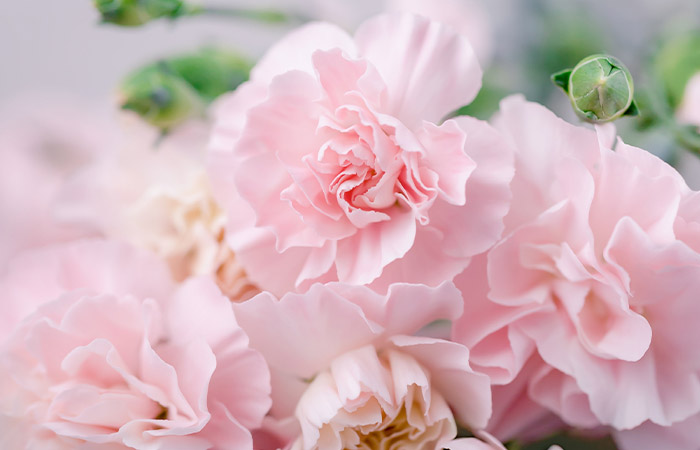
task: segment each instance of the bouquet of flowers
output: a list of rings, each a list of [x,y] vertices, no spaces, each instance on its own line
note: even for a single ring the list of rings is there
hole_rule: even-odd
[[[94,0],[94,7],[108,27],[136,27],[160,20],[215,15],[286,26],[286,33],[256,61],[222,46],[170,56],[134,71],[119,87],[120,115],[104,121],[84,107],[36,100],[7,105],[0,126],[0,284],[0,449],[158,450],[393,450],[602,449],[699,450],[700,434],[700,196],[677,170],[682,153],[700,152],[700,38],[695,31],[668,38],[648,66],[655,76],[637,88],[624,62],[599,50],[571,62],[560,58],[550,82],[568,115],[565,121],[543,104],[528,101],[489,67],[494,59],[485,9],[475,0],[379,1],[360,23],[326,1],[308,2],[289,11],[209,7],[176,0]],[[664,133],[673,150],[661,157],[619,138],[616,124],[636,141],[646,132]]]

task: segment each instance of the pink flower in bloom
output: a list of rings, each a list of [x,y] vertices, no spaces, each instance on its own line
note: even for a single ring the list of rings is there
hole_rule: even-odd
[[[383,287],[396,280],[435,285],[452,278],[468,264],[472,256],[488,249],[502,233],[502,219],[508,208],[510,195],[508,185],[512,175],[511,151],[496,132],[485,123],[468,117],[437,124],[450,112],[472,100],[479,89],[481,72],[468,41],[454,30],[417,16],[397,14],[379,16],[363,24],[353,38],[333,25],[315,22],[292,33],[271,49],[252,72],[250,81],[221,103],[210,146],[209,164],[214,190],[230,217],[226,237],[254,283],[279,295],[297,287],[302,289],[319,280],[364,284],[376,281]]]
[[[686,86],[683,99],[678,109],[677,114],[678,119],[684,123],[696,125],[700,129],[700,73],[696,73],[688,82]]]
[[[678,173],[653,155],[618,141],[614,152],[609,129],[599,129],[599,133],[565,123],[543,107],[512,97],[502,103],[497,125],[516,147],[516,175],[513,181],[513,208],[505,219],[507,236],[488,253],[486,264],[474,264],[454,281],[464,294],[468,311],[455,327],[454,339],[470,347],[474,368],[490,375],[494,384],[509,384],[532,356],[542,358],[541,368],[533,372],[528,389],[531,399],[557,413],[567,423],[582,427],[606,425],[627,430],[647,421],[666,426],[700,412],[700,354],[696,347],[700,334],[696,323],[700,310],[697,294],[700,290],[700,203],[697,194],[689,190]]]
[[[456,420],[476,431],[485,426],[491,411],[489,377],[472,372],[469,365],[469,351],[463,345],[435,338],[412,336],[414,332],[436,319],[454,319],[461,314],[461,297],[451,282],[432,288],[420,285],[393,284],[383,296],[366,287],[331,283],[326,285],[314,284],[306,294],[288,293],[279,300],[269,293],[263,293],[246,302],[233,305],[237,318],[250,337],[252,347],[262,351],[271,367],[273,404],[267,428],[280,439],[280,446],[289,445],[294,449],[319,449],[330,450],[379,448],[442,449],[456,437]],[[478,450],[486,446],[473,438],[456,448]]]
[[[0,282],[4,305],[16,320],[35,308],[5,341],[0,354],[0,447],[10,449],[190,449],[253,449],[250,429],[259,426],[270,404],[269,372],[261,355],[248,347],[247,335],[237,326],[229,301],[208,278],[191,279],[178,288],[173,283],[167,268],[160,260],[120,244],[95,240],[43,249],[20,256]]]

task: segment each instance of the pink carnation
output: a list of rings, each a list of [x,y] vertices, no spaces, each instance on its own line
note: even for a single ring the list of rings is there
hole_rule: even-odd
[[[326,285],[315,284],[306,294],[288,293],[279,300],[268,293],[263,293],[246,302],[234,305],[237,319],[250,336],[252,346],[263,353],[271,367],[273,404],[267,429],[279,438],[281,446],[290,445],[294,449],[322,449],[327,450],[384,448],[391,442],[392,448],[441,449],[450,444],[457,434],[456,421],[477,431],[485,426],[491,411],[489,381],[486,376],[474,373],[469,366],[469,351],[463,345],[439,339],[411,335],[425,325],[440,318],[453,319],[461,314],[461,296],[451,283],[434,288],[418,285],[396,284],[391,286],[386,295],[380,295],[366,287],[331,283]],[[474,439],[453,448],[480,449],[485,447]]]
[[[495,384],[508,384],[537,353],[543,362],[531,377],[528,390],[530,397],[571,424],[582,427],[607,425],[626,430],[647,421],[666,426],[700,412],[700,356],[696,344],[700,339],[700,329],[695,322],[700,313],[696,292],[700,292],[700,204],[697,193],[692,194],[676,171],[648,152],[618,142],[614,152],[609,128],[595,132],[566,123],[541,106],[512,97],[502,103],[497,125],[516,147],[516,175],[513,181],[514,207],[506,218],[506,237],[489,252],[486,264],[474,264],[454,281],[462,290],[468,310],[456,326],[455,339],[471,348],[474,367],[490,375]]]
[[[434,286],[452,277],[467,266],[472,256],[488,249],[500,235],[510,196],[508,186],[512,173],[511,153],[506,144],[486,123],[464,117],[437,125],[450,112],[472,100],[480,87],[481,71],[467,40],[453,30],[415,15],[381,15],[363,24],[353,38],[331,24],[315,23],[299,29],[274,46],[253,70],[250,81],[221,103],[210,147],[210,171],[216,195],[229,214],[227,239],[253,281],[279,295],[295,288],[304,288],[318,280],[365,284],[377,280],[384,287],[395,281],[423,282]]]
[[[237,326],[229,302],[208,278],[192,279],[180,287],[174,286],[166,266],[156,258],[116,243],[89,241],[39,250],[16,259],[2,282],[3,304],[16,318],[37,307],[5,341],[0,354],[0,447],[10,449],[208,449],[253,449],[250,429],[259,426],[270,404],[268,369],[261,355],[248,347],[247,335]]]

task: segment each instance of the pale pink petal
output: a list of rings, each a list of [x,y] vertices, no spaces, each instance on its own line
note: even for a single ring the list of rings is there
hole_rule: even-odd
[[[436,286],[447,280],[453,279],[469,263],[470,257],[454,257],[444,253],[443,242],[444,235],[439,229],[429,226],[417,228],[415,240],[412,249],[402,257],[394,261],[384,268],[382,275],[371,284],[374,290],[385,292],[392,283],[399,282],[421,283],[430,286]]]
[[[491,394],[489,377],[476,373],[469,367],[469,352],[467,348],[459,344],[441,340],[428,338],[407,336],[396,336],[390,340],[402,352],[412,356],[432,374],[431,385],[450,401],[457,419],[463,424],[477,430],[485,427],[491,414]]]
[[[487,281],[486,265],[487,257],[483,255],[474,259],[471,265],[461,274],[455,278],[455,284],[461,290],[465,304],[465,312],[453,325],[452,339],[465,345],[471,350],[470,360],[473,366],[491,377],[494,384],[510,383],[521,369],[534,350],[534,343],[520,331],[506,325],[537,310],[528,305],[515,308],[505,307],[488,299],[489,287]]]
[[[511,194],[509,184],[513,176],[513,159],[510,146],[497,131],[486,123],[469,117],[462,117],[454,120],[460,129],[466,134],[463,151],[474,164],[474,171],[469,174],[464,194],[458,198],[465,198],[464,206],[449,205],[444,202],[437,202],[430,212],[431,221],[438,223],[444,235],[442,246],[445,253],[453,256],[474,255],[489,249],[501,236],[503,229],[503,219],[510,207]],[[441,147],[434,151],[445,151]],[[464,173],[466,169],[461,169],[459,173]]]
[[[423,126],[418,135],[425,150],[425,160],[428,166],[438,174],[438,187],[444,200],[453,205],[464,205],[466,198],[464,187],[477,165],[465,152],[466,148],[466,136],[463,127],[458,126],[456,122],[451,120],[446,122],[439,127],[428,122],[424,122]]]
[[[312,56],[315,51],[320,50],[340,49],[350,57],[354,57],[357,51],[351,36],[337,26],[329,23],[314,22],[294,30],[269,49],[251,72],[251,78],[262,83],[269,83],[277,75],[294,70],[298,70],[313,74]]]
[[[482,72],[472,48],[466,38],[450,28],[422,17],[406,14],[389,14],[378,16],[366,22],[357,30],[355,38],[359,52],[375,66],[386,83],[388,90],[388,112],[399,118],[410,127],[416,126],[423,120],[438,122],[449,113],[470,102],[476,95],[481,85]],[[435,71],[436,66],[442,69]]]
[[[515,439],[523,441],[536,441],[543,436],[547,436],[563,428],[565,424],[560,418],[548,409],[533,401],[529,395],[528,390],[532,378],[544,364],[539,356],[533,355],[512,382],[505,385],[497,385],[492,387],[493,406],[493,414],[486,429],[502,441],[506,442]]]
[[[305,294],[288,294],[278,300],[268,293],[263,293],[246,302],[234,305],[234,309],[237,320],[250,337],[251,346],[262,352],[270,366],[295,374],[302,378],[307,378],[328,365],[331,359],[344,351],[372,342],[377,325],[370,324],[360,308],[345,298],[322,285],[315,285]],[[304,349],[303,354],[299,353],[298,349]]]
[[[391,213],[391,219],[361,230],[351,237],[338,242],[336,265],[339,281],[354,284],[368,284],[378,277],[386,265],[404,256],[413,244],[416,231],[416,223],[413,215],[406,211],[400,211]]]
[[[427,2],[420,0],[386,0],[387,9],[391,11],[404,11],[422,15],[450,26],[468,38],[477,55],[482,67],[488,66],[492,58],[493,35],[491,36],[493,19],[489,17],[488,10],[483,3],[476,0],[434,0]]]
[[[433,288],[422,285],[415,285],[398,283],[390,286],[385,297],[374,294],[366,288],[336,283],[328,284],[328,288],[338,293],[361,308],[365,317],[372,322],[383,325],[382,335],[386,337],[397,334],[413,334],[429,323],[441,319],[455,319],[461,315],[462,309],[462,302],[460,293],[451,282],[444,282],[440,286]]]

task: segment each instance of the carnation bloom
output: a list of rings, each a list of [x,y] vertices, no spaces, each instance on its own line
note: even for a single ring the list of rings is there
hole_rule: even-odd
[[[480,86],[481,70],[466,39],[450,28],[414,15],[382,15],[363,23],[353,38],[331,24],[316,23],[300,28],[275,45],[252,71],[250,81],[221,103],[210,146],[209,166],[215,193],[229,215],[227,239],[253,281],[278,295],[293,289],[306,287],[316,280],[366,284],[381,276],[382,287],[394,281],[422,282],[434,286],[462,271],[472,256],[488,249],[500,235],[509,200],[508,183],[512,176],[512,156],[506,144],[486,123],[467,117],[436,124],[449,113],[474,98]]]
[[[700,132],[700,73],[698,73],[690,79],[686,85],[684,95],[681,103],[678,108],[677,115],[678,119],[684,123],[696,125]]]
[[[269,372],[262,356],[248,347],[248,338],[236,323],[229,302],[208,278],[192,279],[176,288],[165,265],[152,255],[141,253],[124,245],[96,240],[45,248],[17,257],[2,280],[3,304],[9,313],[3,317],[7,327],[33,309],[6,339],[0,351],[0,421],[3,431],[0,441],[2,448],[51,449],[253,449],[250,429],[259,426],[269,406]]]
[[[470,347],[474,368],[489,374],[495,384],[509,384],[532,356],[544,361],[531,377],[528,389],[531,398],[559,415],[567,423],[582,427],[609,426],[626,430],[647,421],[666,426],[700,412],[700,355],[695,344],[700,338],[700,330],[696,323],[700,310],[697,294],[700,290],[700,201],[672,168],[653,155],[618,141],[614,152],[609,129],[599,129],[599,133],[565,123],[543,107],[515,97],[503,101],[497,125],[516,147],[516,175],[513,181],[513,207],[506,219],[506,236],[488,254],[486,264],[474,264],[454,281],[462,290],[468,310],[455,327],[454,339]]]
[[[209,128],[204,122],[190,121],[159,140],[157,131],[135,117],[123,116],[121,121],[123,136],[120,151],[108,154],[80,170],[61,191],[56,209],[61,221],[95,229],[107,237],[125,240],[136,246],[149,249],[167,261],[177,281],[181,281],[190,276],[213,275],[222,291],[234,300],[243,300],[251,297],[259,291],[248,279],[243,269],[230,248],[224,241],[225,214],[213,197],[204,165],[204,155]]]
[[[282,446],[291,444],[292,449],[368,449],[372,448],[441,449],[449,445],[457,434],[456,421],[476,431],[486,425],[491,409],[488,377],[473,372],[468,365],[469,351],[462,345],[439,339],[411,335],[425,325],[440,318],[453,319],[461,314],[460,294],[451,283],[432,288],[420,285],[393,284],[383,296],[366,287],[332,283],[326,285],[314,284],[306,294],[289,293],[278,300],[270,293],[262,293],[247,302],[233,305],[237,319],[250,336],[251,346],[261,351],[271,367],[273,404],[268,429],[280,438]],[[472,439],[453,448],[481,449],[479,441]]]

